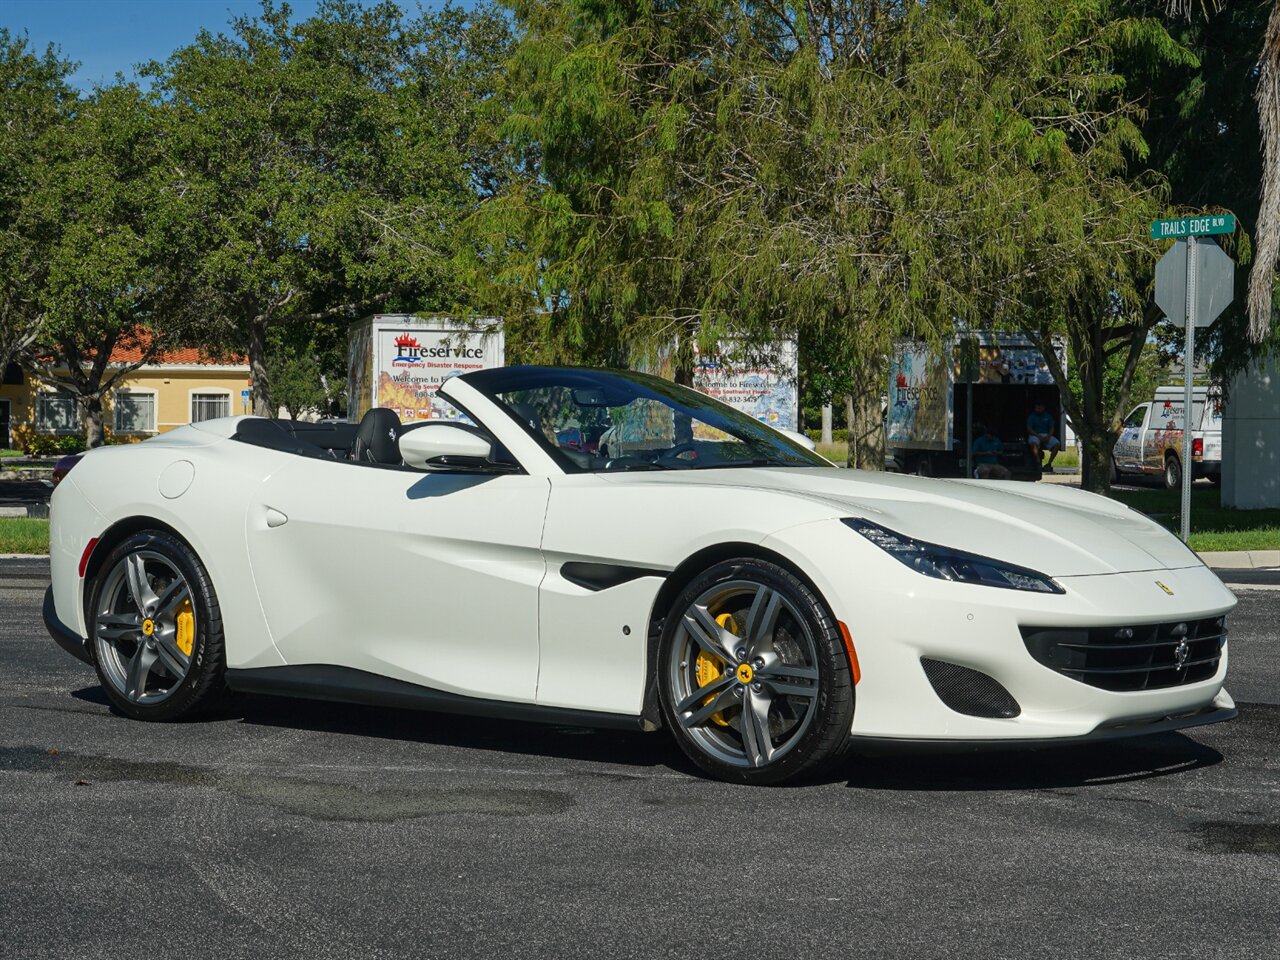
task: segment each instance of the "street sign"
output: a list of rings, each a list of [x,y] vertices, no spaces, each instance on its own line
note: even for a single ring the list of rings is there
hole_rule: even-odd
[[[250,396],[250,391],[246,389],[241,391],[241,397],[242,401],[247,401]]]
[[[1198,236],[1235,233],[1236,221],[1233,214],[1214,214],[1153,221],[1150,225],[1150,239],[1181,239],[1191,236]]]
[[[1195,287],[1194,322],[1197,327],[1208,327],[1234,299],[1234,263],[1214,241],[1195,242]],[[1157,305],[1172,322],[1184,323],[1187,306],[1186,289],[1188,243],[1180,240],[1170,248],[1157,264],[1155,276],[1155,297]]]

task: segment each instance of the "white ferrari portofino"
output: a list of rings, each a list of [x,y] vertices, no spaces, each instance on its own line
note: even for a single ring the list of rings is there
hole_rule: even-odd
[[[793,439],[698,393],[654,377],[622,372],[513,366],[454,377],[439,389],[463,420],[403,423],[388,409],[372,409],[357,427],[237,417],[192,424],[136,445],[101,448],[88,454],[53,494],[47,627],[59,644],[94,668],[116,708],[134,718],[168,720],[208,708],[232,690],[585,724],[669,729],[690,758],[716,777],[770,784],[813,772],[866,740],[1013,743],[1069,742],[1148,733],[1231,718],[1225,619],[1236,599],[1189,549],[1161,527],[1111,500],[1057,486],[925,479],[837,469]]]

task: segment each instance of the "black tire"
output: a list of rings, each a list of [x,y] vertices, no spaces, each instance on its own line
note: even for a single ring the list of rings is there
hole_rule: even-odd
[[[855,695],[849,660],[838,625],[822,600],[809,586],[777,564],[744,557],[716,564],[685,586],[665,618],[657,662],[659,695],[664,721],[687,756],[703,770],[724,781],[770,786],[814,775],[844,755],[849,745]],[[698,693],[713,686],[702,678],[703,646],[697,646],[684,617],[699,600],[718,593],[727,597],[720,606],[708,600],[703,609],[716,618],[729,614],[751,624],[755,597],[771,598],[771,591],[781,597],[763,649],[771,661],[767,668],[758,656],[762,650],[744,627],[734,630],[723,623],[729,641],[743,640],[736,665],[725,655],[714,683],[729,682],[725,690],[703,698]],[[753,750],[744,723],[748,703],[762,704],[768,748]],[[743,681],[741,670],[753,662],[759,672],[754,682]],[[727,704],[700,723],[689,722],[723,700]],[[779,667],[788,671],[786,680],[771,674]],[[803,689],[799,697],[780,691]],[[799,678],[796,670],[815,675]],[[753,651],[742,655],[749,641]],[[698,651],[696,664],[689,652]],[[754,595],[740,591],[756,588]]]
[[[114,706],[132,718],[151,721],[169,721],[192,716],[221,706],[228,695],[225,679],[225,645],[219,605],[211,580],[200,559],[184,541],[162,530],[145,530],[132,535],[114,547],[101,566],[89,594],[86,621],[89,631],[89,649],[102,686]],[[133,592],[127,569],[131,558],[149,558],[141,561],[149,586],[166,583],[162,578],[151,583],[152,570],[175,570],[185,581],[188,603],[178,608],[193,614],[185,675],[179,679],[161,664],[157,683],[154,667],[144,674],[139,697],[132,699],[121,685],[118,670],[131,643],[135,653],[146,641],[141,632],[114,625],[129,613],[125,599],[132,603]],[[154,648],[162,630],[160,612],[146,635]],[[125,567],[124,596],[115,572]],[[135,604],[141,623],[150,623],[139,604]],[[104,631],[123,635],[110,640],[101,635]],[[165,684],[161,690],[149,691],[147,687]],[[162,694],[159,702],[147,702]]]
[[[1114,456],[1111,457],[1110,478],[1110,483],[1114,484],[1119,481],[1121,474]]]
[[[1181,487],[1182,483],[1182,466],[1179,458],[1175,454],[1170,454],[1166,456],[1163,478],[1165,489],[1177,489]]]
[[[931,458],[927,456],[920,456],[916,461],[914,468],[914,473],[918,476],[926,478],[930,478],[934,476],[933,464]]]

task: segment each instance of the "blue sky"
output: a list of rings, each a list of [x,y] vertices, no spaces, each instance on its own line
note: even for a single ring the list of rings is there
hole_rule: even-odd
[[[109,81],[117,71],[130,75],[135,64],[153,59],[164,60],[172,50],[190,41],[202,26],[216,32],[224,27],[232,16],[257,13],[261,8],[259,0],[0,0],[0,24],[14,32],[28,32],[34,48],[42,51],[50,41],[60,46],[63,57],[82,64],[72,81],[85,90],[95,83]],[[303,18],[315,10],[319,0],[289,0],[295,17]],[[410,0],[400,6],[416,11],[418,3]],[[424,0],[423,7],[443,5]]]

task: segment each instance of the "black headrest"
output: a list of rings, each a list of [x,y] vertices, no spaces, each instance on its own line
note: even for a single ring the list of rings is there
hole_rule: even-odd
[[[369,462],[383,464],[400,464],[402,460],[398,448],[398,441],[401,431],[401,422],[399,417],[394,411],[384,408],[372,408],[365,414],[360,422],[352,447],[351,459],[360,462]]]

